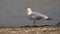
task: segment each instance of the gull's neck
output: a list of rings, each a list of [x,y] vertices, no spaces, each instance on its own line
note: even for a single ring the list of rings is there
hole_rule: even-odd
[[[28,15],[31,15],[32,11],[30,11],[29,10]]]
[[[28,11],[28,15],[31,15],[32,11],[31,8],[28,8],[27,11]]]

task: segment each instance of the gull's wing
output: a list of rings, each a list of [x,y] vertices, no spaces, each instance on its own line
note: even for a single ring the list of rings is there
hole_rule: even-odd
[[[41,13],[36,12],[32,12],[31,15],[31,16],[36,17],[44,17],[47,16]]]

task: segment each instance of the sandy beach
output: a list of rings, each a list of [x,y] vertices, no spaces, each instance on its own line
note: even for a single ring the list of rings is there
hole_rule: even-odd
[[[0,34],[60,34],[60,28],[54,27],[22,27],[18,28],[0,28]]]

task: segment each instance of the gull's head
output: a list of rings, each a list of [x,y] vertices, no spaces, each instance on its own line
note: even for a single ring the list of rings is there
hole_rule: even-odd
[[[27,8],[27,11],[31,11],[31,8]]]

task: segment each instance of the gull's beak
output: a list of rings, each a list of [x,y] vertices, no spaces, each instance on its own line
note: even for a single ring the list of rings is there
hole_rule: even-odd
[[[27,11],[27,8],[25,8],[25,11]]]
[[[29,6],[23,7],[25,8],[25,10],[29,8]]]
[[[27,10],[27,8],[24,9]]]

